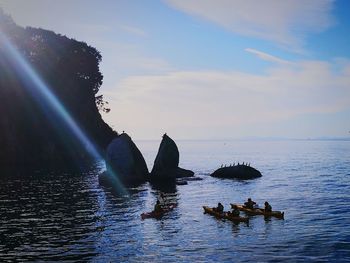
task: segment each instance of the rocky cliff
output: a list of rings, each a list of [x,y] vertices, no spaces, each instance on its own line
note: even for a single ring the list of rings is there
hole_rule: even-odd
[[[103,110],[103,98],[97,94],[102,83],[103,76],[99,70],[101,55],[95,48],[86,44],[46,30],[34,28],[24,28],[15,24],[12,19],[0,10],[0,114],[0,168],[11,167],[26,167],[26,169],[36,169],[43,166],[62,166],[71,165],[78,166],[90,159],[85,148],[67,121],[67,114],[92,143],[97,150],[104,149],[116,134],[103,120],[98,109]],[[52,105],[52,101],[46,99],[48,93],[57,100],[59,105]],[[11,47],[17,56],[10,52]],[[43,85],[38,85],[39,81]]]

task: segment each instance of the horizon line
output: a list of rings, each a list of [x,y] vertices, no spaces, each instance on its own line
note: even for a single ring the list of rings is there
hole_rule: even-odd
[[[317,137],[297,138],[289,137],[269,137],[271,136],[265,137],[257,137],[253,136],[252,137],[248,137],[226,138],[201,138],[196,139],[190,138],[179,138],[175,140],[180,141],[350,141],[350,136],[347,137],[343,136],[329,137],[325,136]],[[140,139],[135,139],[135,141],[157,141],[160,139],[158,138],[144,138]]]

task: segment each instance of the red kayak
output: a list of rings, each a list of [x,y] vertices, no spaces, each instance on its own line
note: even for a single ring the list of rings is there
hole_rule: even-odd
[[[154,218],[159,219],[166,213],[173,210],[176,206],[176,204],[172,204],[165,207],[163,207],[163,210],[159,212],[152,211],[150,212],[142,213],[141,215],[141,219],[143,220],[149,218]]]

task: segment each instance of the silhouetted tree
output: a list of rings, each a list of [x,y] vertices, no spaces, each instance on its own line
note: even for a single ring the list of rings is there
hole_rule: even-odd
[[[116,134],[103,120],[98,109],[109,112],[102,95],[96,95],[102,83],[103,77],[99,69],[101,58],[99,51],[83,42],[77,41],[44,29],[28,27],[24,28],[16,25],[13,20],[0,9],[0,30],[33,68],[47,85],[48,89],[59,99],[65,109],[71,114],[78,124],[99,147],[104,148]],[[74,159],[84,160],[86,156],[86,151],[73,137],[66,124],[59,119],[55,118],[55,114],[44,102],[38,101],[38,95],[34,89],[30,89],[21,69],[15,66],[4,45],[0,45],[0,166],[11,165],[21,165],[26,164],[34,166],[53,163],[67,163]]]

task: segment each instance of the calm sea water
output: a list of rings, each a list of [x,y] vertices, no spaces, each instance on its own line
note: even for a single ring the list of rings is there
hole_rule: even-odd
[[[0,184],[0,261],[73,261],[110,262],[239,262],[255,261],[260,262],[330,262],[350,262],[350,142],[342,141],[179,141],[181,166],[193,170],[202,180],[168,189],[166,195],[169,201],[177,203],[177,208],[159,220],[149,219],[142,221],[139,214],[151,210],[160,191],[147,183],[137,188],[129,189],[129,198],[115,196],[98,185],[98,168],[83,174],[37,174],[15,179],[1,179]],[[285,210],[285,220],[272,219],[266,220],[262,217],[252,217],[249,225],[219,220],[203,213],[202,205],[215,206],[220,200],[227,209],[232,202],[243,202],[248,196],[261,204],[267,199],[275,210]],[[208,176],[217,166],[237,162],[248,162],[263,173],[263,178],[247,181],[215,179]],[[138,141],[137,144],[144,155],[150,171],[159,145],[159,141]]]

